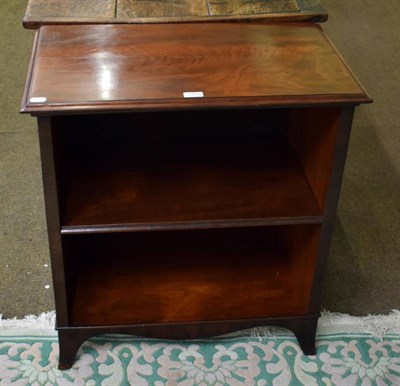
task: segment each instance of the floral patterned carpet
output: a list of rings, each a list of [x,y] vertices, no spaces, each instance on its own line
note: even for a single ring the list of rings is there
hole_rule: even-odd
[[[50,313],[37,318],[31,317],[28,321],[0,320],[1,335],[0,344],[0,385],[41,385],[46,386],[61,385],[112,386],[127,385],[140,386],[144,385],[155,386],[224,386],[307,385],[363,385],[400,385],[400,311],[393,311],[390,315],[358,318],[346,315],[326,313],[320,318],[317,337],[317,356],[303,355],[294,336],[287,330],[272,328],[259,328],[212,339],[193,341],[163,341],[116,335],[96,337],[86,342],[81,348],[73,369],[66,371],[57,370],[58,344],[54,330],[49,329],[54,322],[54,314]],[[48,325],[43,326],[43,320],[47,320]]]

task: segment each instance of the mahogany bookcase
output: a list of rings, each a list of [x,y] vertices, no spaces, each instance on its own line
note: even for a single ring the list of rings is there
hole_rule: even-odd
[[[345,161],[354,107],[370,100],[319,26],[308,23],[268,24],[203,23],[193,24],[42,26],[37,32],[21,111],[37,116],[39,131],[46,208],[60,347],[60,369],[70,368],[80,344],[92,336],[105,333],[126,333],[149,337],[184,339],[213,336],[241,329],[264,325],[282,326],[294,331],[305,354],[314,354],[320,294]]]

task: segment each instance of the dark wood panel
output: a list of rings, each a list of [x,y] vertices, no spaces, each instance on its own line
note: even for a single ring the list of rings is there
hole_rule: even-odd
[[[74,243],[73,249],[76,257],[77,287],[74,295],[71,325],[75,326],[173,322],[234,319],[297,315],[305,314],[308,309],[298,288],[311,287],[311,281],[304,282],[304,277],[311,267],[305,264],[297,264],[294,257],[288,257],[279,241],[275,228],[195,231],[77,236],[70,236],[69,242]]]
[[[208,16],[208,11],[207,0],[171,0],[167,1],[159,0],[118,0],[117,17],[128,18],[138,18],[155,17],[157,18],[174,17]]]
[[[205,0],[197,0],[193,1],[187,0],[149,0],[145,1],[135,0],[109,0],[110,8],[108,17],[104,17],[104,7],[108,4],[105,0],[98,8],[92,4],[96,0],[76,0],[69,3],[53,0],[29,0],[29,2],[23,23],[26,28],[37,28],[41,25],[55,24],[122,23],[154,23],[177,22],[200,22],[215,21],[219,22],[236,20],[241,21],[301,21],[322,22],[327,19],[327,11],[320,5],[319,0],[274,0],[241,2],[237,1],[213,1],[213,7],[220,7],[221,14],[210,13],[210,4]],[[111,14],[111,9],[115,8],[116,15]],[[225,6],[230,3],[231,7]]]
[[[95,17],[102,18],[111,18],[115,17],[116,0],[69,0],[65,1],[55,0],[29,0],[26,12],[26,17],[35,19],[59,17],[80,18],[91,18]]]
[[[58,325],[62,327],[67,326],[69,321],[68,304],[69,283],[66,282],[66,275],[68,275],[68,269],[64,266],[65,260],[64,260],[60,230],[59,202],[58,193],[60,189],[60,179],[59,181],[57,162],[58,154],[54,154],[57,147],[57,143],[54,138],[51,126],[51,120],[48,118],[38,118],[38,129],[40,148],[44,196],[49,244],[54,291]]]
[[[67,201],[62,223],[63,232],[78,232],[109,231],[123,229],[127,230],[180,228],[191,227],[211,227],[289,223],[294,222],[321,222],[321,213],[298,164],[287,143],[279,141],[243,141],[216,140],[208,141],[163,143],[155,141],[96,148],[84,147],[83,152],[87,157],[80,158],[77,145],[73,145],[75,158],[67,195]]]
[[[320,300],[325,272],[329,254],[329,250],[332,238],[332,234],[335,220],[341,185],[348,147],[354,111],[354,108],[348,107],[341,110],[335,131],[336,139],[334,143],[332,170],[329,182],[326,198],[326,202],[324,210],[324,219],[321,230],[321,239],[318,252],[315,273],[313,288],[311,297],[312,301],[310,308],[310,312],[318,311],[320,306]]]
[[[212,15],[251,14],[255,14],[277,12],[287,12],[300,11],[296,0],[267,0],[269,1],[261,0],[250,1],[236,0],[208,0],[210,8],[210,14]]]
[[[219,106],[280,105],[308,103],[310,98],[320,103],[357,103],[370,101],[326,38],[318,26],[305,24],[287,25],[226,24],[195,24],[79,26],[48,26],[41,28],[30,89],[22,111],[52,113],[63,111],[124,109],[165,108],[197,108],[215,104]],[[184,98],[183,93],[188,91],[202,91],[205,98]],[[32,98],[46,98],[46,102],[33,103]]]
[[[292,109],[290,114],[291,118],[290,120],[289,137],[303,170],[309,184],[322,211],[324,210],[331,175],[333,166],[333,161],[337,132],[340,121],[341,108],[329,108]]]
[[[319,250],[321,231],[321,226],[317,225],[302,225],[280,227],[278,231],[287,254],[291,259],[294,271],[299,272],[301,278],[298,278],[296,291],[300,296],[300,301],[309,312],[311,302],[311,293],[312,287],[308,284],[314,282],[315,269],[317,261],[317,255]],[[306,265],[307,269],[303,270]]]

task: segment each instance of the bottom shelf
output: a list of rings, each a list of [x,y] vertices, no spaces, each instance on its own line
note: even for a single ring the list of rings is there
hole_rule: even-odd
[[[308,307],[313,275],[319,225],[297,225],[280,227],[161,232],[64,236],[66,260],[71,262],[70,269],[71,309],[70,326],[95,326],[218,320],[228,320],[305,314]],[[304,261],[304,253],[293,253],[294,234],[299,235],[302,243],[307,247],[302,251],[312,251]]]

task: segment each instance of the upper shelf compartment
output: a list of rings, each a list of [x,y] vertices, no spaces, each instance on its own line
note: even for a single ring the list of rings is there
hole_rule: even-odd
[[[153,143],[130,146],[121,151],[100,151],[85,166],[74,168],[70,179],[62,230],[62,234],[179,229],[192,229],[310,223],[319,223],[323,220],[321,212],[294,156],[283,143],[237,143],[220,141],[212,143],[185,142],[168,146]]]
[[[61,114],[67,112],[119,111],[208,108],[216,107],[293,106],[308,104],[360,104],[370,100],[318,26],[306,23],[256,25],[243,23],[202,23],[198,24],[106,25],[43,26],[39,30],[26,90],[21,111],[36,114]]]
[[[322,223],[322,212],[318,204],[286,137],[284,128],[276,128],[272,121],[279,117],[254,110],[251,115],[239,115],[240,111],[225,111],[215,115],[209,110],[196,113],[181,112],[178,121],[172,112],[124,115],[118,120],[112,119],[113,115],[96,115],[82,120],[79,125],[75,116],[53,121],[58,139],[71,150],[59,162],[59,171],[63,171],[61,222],[63,234],[184,229],[197,229],[273,225]],[[248,125],[239,131],[239,124],[246,121]],[[258,127],[256,123],[261,123],[264,116],[264,126]],[[281,117],[286,111],[277,111]],[[194,122],[186,127],[184,122]],[[220,129],[232,123],[232,127]]]

